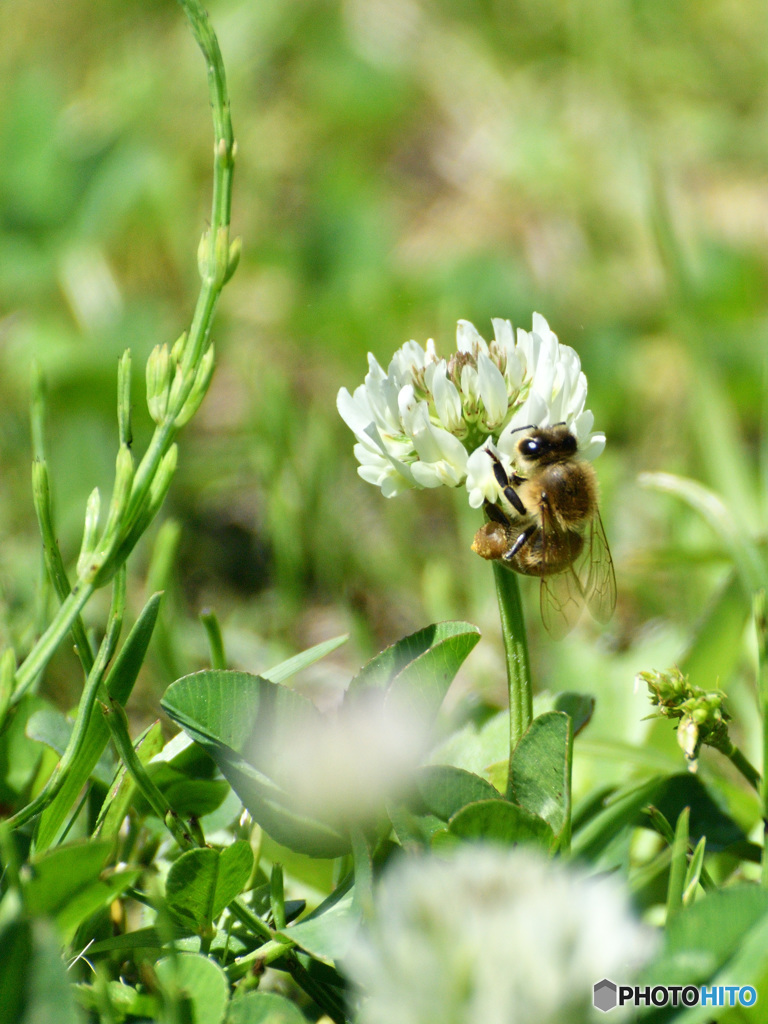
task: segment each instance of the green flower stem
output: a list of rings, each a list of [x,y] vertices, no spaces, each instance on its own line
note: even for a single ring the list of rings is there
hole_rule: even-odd
[[[96,589],[93,582],[78,582],[70,594],[60,606],[49,626],[33,647],[16,674],[16,684],[11,703],[15,706],[31,687],[67,634]]]
[[[515,573],[494,561],[493,568],[500,613],[507,672],[510,714],[510,760],[521,737],[530,726],[533,716],[532,687],[526,634],[518,582]]]
[[[762,757],[763,781],[752,782],[761,794],[764,837],[761,880],[764,887],[768,887],[768,616],[766,608],[766,590],[762,588],[755,593],[753,600],[753,612],[757,636],[758,658],[758,679],[759,701],[762,714]]]
[[[238,898],[227,906],[231,913],[255,934],[264,939],[266,943],[276,941],[274,932],[258,915],[254,914],[246,904]],[[243,962],[247,959],[249,964],[255,960],[260,959],[259,953],[263,947],[259,947],[259,949],[235,962],[232,966],[234,968],[235,964]],[[280,944],[284,951],[292,947],[292,942],[281,941]],[[238,977],[247,972],[244,970]]]
[[[43,788],[32,801],[9,819],[10,827],[18,828],[44,810],[61,789],[65,782],[70,768],[76,757],[85,736],[92,711],[98,695],[104,692],[103,685],[107,667],[115,651],[122,627],[125,607],[126,576],[124,568],[116,574],[113,587],[113,598],[106,632],[87,678],[79,703],[72,732],[63,755]]]
[[[348,1020],[344,1008],[334,992],[327,986],[315,980],[303,966],[296,955],[294,942],[274,932],[241,902],[237,900],[229,905],[229,910],[244,924],[257,934],[262,935],[266,940],[263,945],[236,960],[224,968],[225,973],[230,982],[235,982],[246,976],[255,964],[269,965],[285,957],[285,965],[280,968],[287,970],[298,984],[336,1024],[347,1024]]]
[[[731,743],[728,749],[718,747],[724,755],[728,758],[754,789],[763,795],[763,799],[765,802],[764,788],[762,784],[760,773],[756,769],[745,756],[738,747]]]

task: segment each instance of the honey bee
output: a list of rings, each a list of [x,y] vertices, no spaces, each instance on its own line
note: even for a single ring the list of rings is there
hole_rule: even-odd
[[[617,594],[613,564],[599,512],[596,477],[592,465],[578,457],[577,440],[564,423],[549,427],[524,427],[526,432],[517,443],[517,470],[510,478],[498,457],[486,448],[493,461],[494,475],[505,499],[513,511],[509,514],[496,504],[486,502],[485,511],[489,521],[477,531],[471,549],[484,558],[497,561],[520,574],[541,577],[540,604],[543,625],[556,640],[562,638],[575,626],[585,605],[597,621],[606,623],[613,613]]]

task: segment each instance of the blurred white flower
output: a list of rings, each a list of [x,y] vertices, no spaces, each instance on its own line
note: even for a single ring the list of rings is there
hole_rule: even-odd
[[[411,340],[395,353],[386,372],[371,354],[365,382],[351,394],[343,387],[336,398],[339,413],[356,436],[355,454],[360,464],[358,471],[363,479],[379,487],[388,498],[408,488],[466,485],[471,506],[498,499],[499,491],[485,447],[490,444],[509,470],[515,453],[513,433],[523,427],[566,423],[577,440],[581,456],[591,460],[598,456],[606,443],[604,433],[592,433],[593,415],[585,406],[588,385],[575,350],[559,343],[544,317],[534,312],[531,333],[518,328],[516,339],[510,321],[493,319],[495,338],[489,345],[470,322],[461,320],[457,326],[457,351],[446,360],[438,356],[432,339],[423,347]]]
[[[344,964],[362,993],[359,1024],[577,1024],[591,1019],[592,985],[606,976],[622,984],[653,951],[653,934],[633,918],[625,895],[616,879],[589,877],[584,870],[547,860],[529,850],[465,845],[443,856],[427,855],[418,859],[401,859],[386,873],[376,893],[374,915]]]
[[[343,827],[365,823],[381,813],[386,800],[403,798],[411,787],[415,771],[424,758],[429,741],[428,723],[414,703],[375,688],[348,697],[336,711],[298,724],[291,735],[291,742],[276,751],[270,773],[296,802],[324,821]]]

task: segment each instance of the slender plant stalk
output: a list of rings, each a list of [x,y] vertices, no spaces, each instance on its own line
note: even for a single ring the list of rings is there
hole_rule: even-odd
[[[190,849],[197,845],[177,814],[169,804],[162,793],[149,776],[138,756],[130,739],[125,711],[118,701],[110,700],[108,705],[102,705],[103,712],[119,755],[132,779],[154,812],[165,824],[182,850]]]
[[[763,845],[761,878],[763,886],[768,888],[768,620],[766,610],[766,589],[760,589],[755,593],[753,601],[753,611],[757,637],[758,659],[758,678],[759,700],[762,716],[762,780],[759,784],[759,791],[761,796],[764,839]]]
[[[499,606],[507,672],[510,716],[510,759],[522,735],[529,727],[533,717],[532,688],[526,632],[517,576],[512,572],[494,561],[493,568]],[[511,771],[508,777],[508,792],[511,778]]]
[[[766,799],[765,788],[762,782],[761,775],[737,746],[731,743],[729,749],[718,747],[732,763],[751,785],[756,790],[761,794],[764,810],[766,807]]]
[[[200,613],[200,619],[205,629],[207,635],[211,659],[211,667],[216,670],[225,670],[227,666],[227,660],[221,628],[216,613],[207,609]]]
[[[56,536],[45,445],[45,420],[46,416],[44,383],[39,369],[36,364],[33,368],[32,397],[30,408],[31,432],[33,447],[33,500],[43,543],[46,569],[60,603],[64,601],[72,591]],[[72,635],[76,651],[87,677],[93,666],[93,656],[81,616],[77,615],[72,624]]]
[[[48,569],[62,604],[51,622],[18,669],[12,701],[14,705],[31,688],[66,635],[74,629],[76,644],[87,669],[88,651],[78,624],[81,612],[95,590],[107,583],[127,558],[159,509],[176,466],[172,443],[179,428],[194,413],[206,391],[213,367],[210,337],[213,316],[221,290],[236,268],[239,255],[239,240],[230,243],[230,218],[235,149],[223,63],[218,44],[205,12],[197,0],[179,0],[206,61],[214,125],[213,190],[210,227],[204,232],[198,252],[201,286],[189,331],[173,354],[174,361],[164,404],[149,446],[134,473],[130,445],[130,356],[123,356],[118,377],[118,420],[121,446],[112,501],[103,534],[84,564],[71,593],[58,549],[53,543],[49,498],[41,492],[37,508],[46,547]],[[41,416],[38,411],[41,388],[33,394],[33,434],[38,457],[42,450]]]
[[[123,566],[116,574],[113,585],[113,595],[107,630],[91,668],[81,696],[71,735],[63,755],[45,785],[33,800],[8,820],[11,827],[18,828],[44,810],[62,788],[86,734],[89,721],[98,695],[105,693],[104,679],[107,668],[116,648],[122,626],[125,608],[126,576]]]

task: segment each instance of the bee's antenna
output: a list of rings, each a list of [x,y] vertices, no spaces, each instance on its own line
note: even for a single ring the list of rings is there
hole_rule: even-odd
[[[528,425],[519,427],[510,432],[511,434],[522,431],[529,430],[537,429],[537,426],[534,424],[530,424]]]

